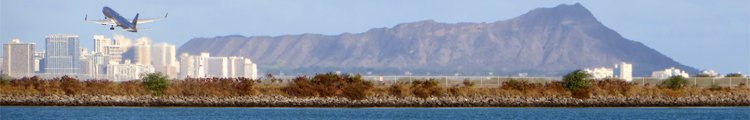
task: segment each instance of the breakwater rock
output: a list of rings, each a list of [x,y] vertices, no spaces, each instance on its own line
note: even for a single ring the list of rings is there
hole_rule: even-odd
[[[422,98],[385,96],[377,96],[362,100],[351,100],[344,98],[335,97],[321,98],[303,98],[295,97],[262,95],[254,96],[225,97],[209,96],[162,96],[158,97],[150,96],[108,96],[96,95],[54,96],[18,96],[0,95],[0,105],[43,106],[184,106],[229,107],[631,107],[654,106],[750,106],[750,96],[744,95],[728,95],[696,96],[666,97],[644,96],[640,97],[606,96],[594,96],[590,99],[579,99],[568,97],[511,97],[489,96],[455,97],[442,97]]]

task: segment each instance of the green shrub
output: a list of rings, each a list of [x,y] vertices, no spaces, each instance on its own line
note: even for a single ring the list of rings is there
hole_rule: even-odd
[[[662,82],[660,85],[661,87],[665,87],[673,90],[677,90],[682,88],[688,85],[688,81],[687,78],[680,76],[672,76],[663,81]]]
[[[567,89],[572,91],[580,89],[587,89],[591,86],[591,82],[590,77],[592,76],[588,74],[581,70],[577,70],[575,71],[574,71],[565,75],[563,79],[563,86]]]
[[[144,88],[150,91],[151,91],[152,95],[157,96],[158,96],[162,95],[169,84],[167,80],[167,76],[166,76],[159,72],[155,72],[157,73],[151,73],[147,74],[141,78],[142,79]]]
[[[0,85],[9,85],[12,78],[9,76],[5,74],[1,74],[3,75],[0,75]]]
[[[589,98],[590,98],[590,92],[589,88],[591,87],[591,83],[592,83],[590,79],[591,75],[581,70],[577,70],[567,74],[563,77],[563,81],[562,83],[565,89],[570,90],[574,98],[584,99]]]

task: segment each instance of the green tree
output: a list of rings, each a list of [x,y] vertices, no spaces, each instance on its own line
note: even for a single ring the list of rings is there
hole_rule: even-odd
[[[565,89],[570,90],[574,98],[584,99],[589,98],[590,98],[590,89],[589,89],[592,83],[590,79],[591,75],[581,70],[576,70],[574,71],[569,73],[564,76],[562,84]]]
[[[9,76],[5,74],[1,74],[3,75],[0,75],[0,85],[9,85],[12,78]]]
[[[568,90],[573,91],[583,89],[588,89],[591,85],[591,79],[590,81],[591,75],[581,70],[576,70],[565,75],[562,83],[564,87]]]
[[[687,78],[680,76],[672,76],[661,82],[663,83],[659,84],[663,87],[666,87],[675,90],[680,89],[688,85],[688,81]]]
[[[150,73],[145,75],[140,79],[144,82],[143,83],[144,88],[152,92],[152,95],[157,96],[158,96],[162,95],[164,91],[167,87],[169,84],[167,80],[167,76],[159,72],[155,72],[157,73]]]

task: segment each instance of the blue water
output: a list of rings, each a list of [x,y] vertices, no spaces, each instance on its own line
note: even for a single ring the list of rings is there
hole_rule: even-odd
[[[750,107],[680,107],[674,108],[654,107],[612,108],[230,108],[190,107],[38,107],[16,106],[0,106],[0,118],[4,120],[13,119],[137,119],[345,119],[349,120],[354,119],[447,119],[453,120],[458,119],[583,119],[742,119],[746,120],[750,119]]]

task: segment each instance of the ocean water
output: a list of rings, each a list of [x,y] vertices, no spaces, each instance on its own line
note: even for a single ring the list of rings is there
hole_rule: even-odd
[[[0,119],[4,120],[17,119],[91,119],[99,120],[108,119],[163,119],[167,120],[198,119],[344,119],[348,120],[357,119],[448,119],[452,120],[461,119],[587,119],[696,119],[729,119],[746,120],[750,119],[750,107],[635,107],[613,108],[251,108],[217,107],[60,107],[50,106],[46,107],[26,106],[0,106]]]

